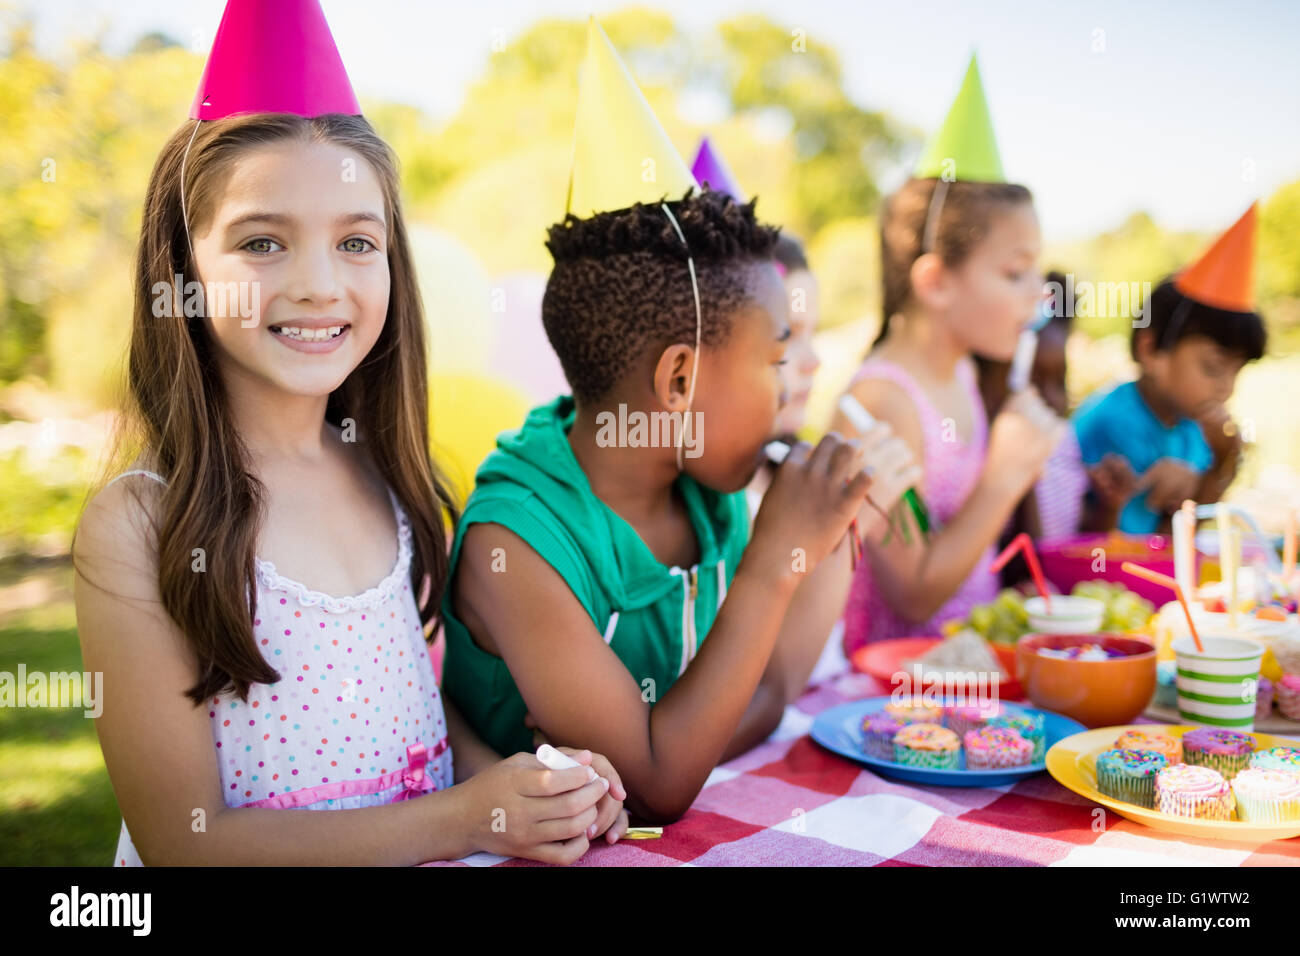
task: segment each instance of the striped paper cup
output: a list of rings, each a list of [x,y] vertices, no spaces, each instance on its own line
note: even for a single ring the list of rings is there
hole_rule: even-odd
[[[1240,731],[1252,731],[1255,714],[1256,687],[1264,648],[1253,641],[1212,634],[1201,635],[1204,651],[1198,650],[1191,636],[1173,640],[1172,647],[1175,654],[1177,699],[1180,718],[1185,722]]]

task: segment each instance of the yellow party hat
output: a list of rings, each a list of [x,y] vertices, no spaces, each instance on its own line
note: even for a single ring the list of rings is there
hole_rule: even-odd
[[[566,212],[580,218],[664,199],[677,200],[690,188],[699,186],[673,145],[603,29],[593,17],[589,19],[586,61],[582,69]]]

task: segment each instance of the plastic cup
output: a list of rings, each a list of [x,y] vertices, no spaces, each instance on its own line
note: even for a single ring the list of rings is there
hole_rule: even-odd
[[[1105,604],[1097,599],[1079,596],[1063,595],[1052,595],[1051,600],[1051,613],[1047,612],[1047,604],[1041,596],[1025,599],[1024,607],[1029,619],[1029,633],[1062,634],[1090,634],[1100,632],[1105,612]]]
[[[1248,732],[1254,728],[1256,691],[1264,648],[1255,641],[1213,633],[1201,635],[1204,651],[1198,651],[1191,637],[1178,637],[1172,644],[1175,656],[1177,701],[1180,718],[1189,723]]]

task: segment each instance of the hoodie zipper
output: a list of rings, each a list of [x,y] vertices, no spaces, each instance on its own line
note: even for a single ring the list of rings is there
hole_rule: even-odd
[[[679,676],[683,673],[694,656],[697,643],[694,608],[698,592],[698,564],[689,569],[673,567],[670,572],[681,577],[683,588],[682,637],[682,655],[679,671]]]

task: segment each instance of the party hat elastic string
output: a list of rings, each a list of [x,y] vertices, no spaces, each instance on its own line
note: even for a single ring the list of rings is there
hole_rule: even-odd
[[[185,170],[189,153],[202,121],[195,119],[194,128],[183,153],[180,166],[180,201],[183,225],[187,240],[191,263],[195,260],[191,235],[188,223],[188,217],[185,187]]]
[[[690,382],[688,387],[687,406],[683,416],[683,422],[678,434],[677,449],[677,463],[680,472],[683,468],[683,455],[686,430],[690,427],[693,399],[697,377],[702,333],[702,315],[696,271],[689,247],[678,222],[666,203],[661,203],[661,207],[687,250],[687,262],[691,278],[696,318],[696,330]]]
[[[939,179],[931,196],[922,241],[922,246],[921,250],[923,254],[933,251],[938,227],[949,183],[948,179]]]

